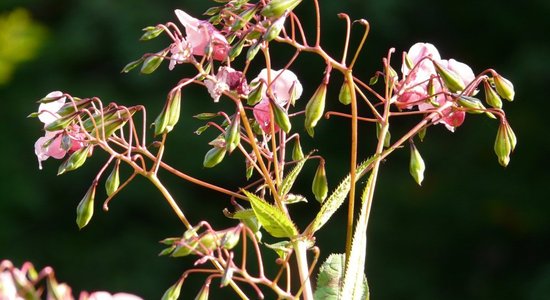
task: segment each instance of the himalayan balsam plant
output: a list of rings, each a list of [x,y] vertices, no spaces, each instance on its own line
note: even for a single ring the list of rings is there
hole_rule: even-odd
[[[145,55],[123,67],[123,74],[135,69],[144,74],[172,70],[183,64],[190,65],[193,72],[180,79],[168,93],[162,111],[148,121],[145,107],[140,105],[127,107],[113,103],[105,104],[98,97],[82,98],[60,91],[51,92],[39,101],[38,111],[32,114],[44,124],[44,135],[35,142],[35,152],[41,169],[48,158],[61,159],[58,175],[80,168],[92,154],[103,150],[109,157],[76,207],[76,224],[81,229],[89,224],[98,205],[95,203],[98,187],[104,186],[106,196],[102,208],[107,211],[111,200],[138,175],[148,179],[157,189],[187,230],[176,237],[168,237],[160,242],[165,246],[160,255],[194,260],[196,266],[185,271],[169,285],[162,299],[178,299],[185,280],[192,275],[204,278],[204,283],[195,299],[207,299],[212,284],[224,287],[243,299],[369,299],[369,290],[365,274],[366,232],[381,163],[394,151],[410,151],[410,175],[420,185],[424,179],[425,163],[418,146],[431,126],[443,126],[451,132],[456,131],[470,114],[494,119],[498,128],[494,148],[499,164],[506,166],[516,145],[516,138],[502,108],[504,100],[514,100],[513,84],[494,70],[488,69],[476,75],[468,65],[455,59],[442,57],[435,46],[429,43],[416,43],[403,53],[391,48],[381,60],[381,70],[371,72],[353,69],[369,33],[370,25],[365,19],[353,21],[344,13],[336,15],[345,25],[341,57],[330,56],[321,46],[320,0],[283,0],[216,0],[216,5],[204,13],[208,19],[198,19],[179,9],[174,11],[179,23],[170,22],[144,28],[141,40],[146,41],[162,36],[169,41],[164,49]],[[192,85],[204,86],[214,102],[229,102],[233,108],[227,111],[206,112],[193,116],[205,124],[196,130],[197,138],[210,146],[203,159],[204,172],[219,165],[223,160],[243,160],[243,182],[240,189],[227,189],[214,182],[206,182],[166,163],[163,159],[167,139],[177,134],[180,111],[185,108],[186,88]],[[233,219],[234,227],[215,228],[206,220],[189,220],[158,176],[160,168],[184,180],[218,192],[227,199],[227,207],[219,217]],[[332,117],[344,118],[349,124],[349,173],[337,184],[328,185],[323,154],[315,150],[316,125]],[[27,264],[20,270],[4,262],[1,270],[0,294],[37,296],[46,289],[50,299],[74,299],[67,286],[56,282],[50,268],[36,274]],[[341,255],[323,253],[315,244],[316,234],[345,203],[348,219],[331,223],[347,232]],[[312,93],[306,93],[295,63],[302,53],[319,56],[324,64],[323,74],[307,74],[319,83]],[[306,163],[318,166],[311,182],[311,193],[299,195],[293,186]],[[363,135],[358,133],[359,123],[369,124],[377,141],[372,153],[359,153],[358,144]],[[317,214],[304,229],[295,225],[292,208],[297,205],[306,205]],[[390,136],[390,124],[405,118],[417,121],[401,137]],[[314,26],[306,26],[293,10],[299,5],[312,7],[305,10],[315,14]],[[294,55],[281,65],[275,58],[274,43],[294,50]],[[356,45],[350,42],[352,27],[360,28],[362,35]],[[217,138],[204,142],[200,134],[205,131],[216,132]],[[327,111],[327,101],[339,101],[339,111]],[[265,260],[265,252],[275,251],[278,257],[275,261]],[[278,271],[271,278],[263,268],[269,264]],[[119,168],[130,168],[128,178],[121,178]],[[339,92],[337,98],[326,97],[329,88]],[[331,81],[334,76],[344,80],[342,85],[334,86]],[[112,299],[135,299],[127,295],[113,295]],[[80,299],[100,299],[84,292]],[[267,235],[276,242],[271,244],[263,241]],[[249,71],[253,67],[262,70],[257,74]],[[321,256],[328,257],[323,264],[318,261]],[[258,267],[249,268],[251,258]],[[182,295],[186,300],[195,295]],[[46,282],[46,288],[36,287]]]

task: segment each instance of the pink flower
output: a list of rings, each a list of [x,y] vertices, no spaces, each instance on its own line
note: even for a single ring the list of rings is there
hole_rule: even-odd
[[[257,121],[264,132],[269,133],[270,131],[270,116],[268,90],[269,89],[276,102],[283,107],[289,102],[292,96],[292,93],[294,93],[295,100],[299,99],[303,91],[302,86],[297,77],[291,70],[278,70],[280,71],[271,70],[271,82],[267,82],[268,76],[268,69],[263,69],[255,79],[250,83],[253,84],[259,82],[264,82],[268,87],[262,95],[262,99],[254,108],[253,113]],[[275,131],[278,131],[279,127],[275,124]]]
[[[466,86],[474,80],[475,76],[471,68],[465,64],[452,59],[448,60],[442,60],[438,51],[432,44],[426,43],[417,43],[411,47],[407,54],[408,62],[404,61],[401,69],[403,76],[402,80],[396,83],[395,88],[395,102],[398,107],[406,109],[410,109],[417,107],[419,111],[424,111],[432,109],[445,103],[452,100],[450,94],[442,85],[438,74],[435,69],[433,61],[435,61],[452,72],[456,73]],[[465,112],[452,107],[443,111],[440,117],[433,123],[442,123],[451,131],[462,124],[465,118]],[[430,95],[428,88],[431,83],[435,96],[433,98],[434,103],[429,101]]]
[[[143,300],[143,299],[137,296],[131,294],[125,293],[118,293],[111,295],[110,293],[103,291],[98,291],[92,293],[88,295],[87,293],[83,292],[80,295],[79,300]]]
[[[176,64],[181,64],[188,61],[189,58],[191,54],[192,50],[190,46],[185,39],[180,40],[182,41],[177,41],[173,43],[170,47],[170,53],[171,53],[169,66],[169,70],[173,70]]]
[[[175,13],[179,20],[185,28],[187,41],[192,49],[192,54],[204,57],[207,46],[212,48],[212,58],[221,61],[226,58],[230,48],[226,39],[213,25],[206,21],[199,20],[189,15],[182,10],[176,9]]]
[[[57,159],[61,159],[69,152],[74,152],[85,146],[85,135],[81,130],[80,126],[76,125],[69,125],[65,130],[51,131],[46,131],[44,136],[39,138],[34,145],[35,149],[35,153],[38,159],[39,165],[39,169],[42,169],[41,162],[46,160],[50,157]],[[51,98],[59,97],[59,99],[46,103],[41,103],[39,106],[39,118],[46,126],[61,117],[57,113],[61,107],[65,104],[66,98],[61,91],[55,91],[48,94],[46,97]]]
[[[18,296],[17,293],[17,289],[13,280],[12,274],[8,271],[4,271],[0,273],[0,299],[12,300],[21,300],[25,298],[23,298]]]
[[[50,157],[57,159],[61,159],[68,153],[72,153],[80,149],[85,146],[85,134],[81,132],[79,125],[72,125],[64,130],[54,131],[53,132],[47,131],[45,132],[45,136],[39,138],[35,143],[35,153],[38,159],[39,165],[39,169],[42,169],[41,162],[46,160]]]
[[[242,75],[243,72],[237,71],[230,67],[223,66],[219,68],[215,78],[204,79],[204,83],[207,88],[209,93],[215,102],[218,102],[220,97],[224,92],[229,91],[234,91],[239,94],[244,95],[248,93],[248,86],[245,79]]]

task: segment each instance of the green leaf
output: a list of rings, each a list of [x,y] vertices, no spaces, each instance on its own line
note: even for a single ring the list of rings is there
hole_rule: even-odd
[[[344,202],[349,192],[350,188],[350,183],[351,179],[349,174],[339,185],[336,189],[325,201],[319,212],[314,220],[308,227],[306,230],[306,234],[312,234],[321,228],[325,224]],[[355,173],[360,174],[364,171],[374,162],[378,155],[376,155],[361,163],[357,168]],[[357,180],[360,178],[356,178]]]
[[[280,238],[290,238],[298,235],[298,231],[290,219],[278,208],[268,203],[254,194],[247,191],[243,190],[250,202],[253,210],[260,223],[272,236]]]
[[[317,289],[315,290],[314,297],[315,300],[336,300],[343,299],[340,295],[341,289],[343,285],[343,278],[345,269],[345,254],[331,254],[324,263],[320,266],[317,282]]]
[[[366,251],[366,237],[369,203],[367,200],[372,192],[372,175],[371,173],[361,197],[362,205],[359,217],[353,237],[352,245],[344,279],[341,297],[343,299],[358,300],[369,299],[369,294],[368,287],[366,284],[366,277],[364,274]]]

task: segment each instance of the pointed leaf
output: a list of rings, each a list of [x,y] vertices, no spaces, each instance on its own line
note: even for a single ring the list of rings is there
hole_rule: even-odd
[[[350,183],[351,179],[349,174],[340,184],[323,204],[314,221],[310,224],[306,230],[306,234],[312,234],[321,228],[325,224],[344,202],[349,192],[350,188]],[[356,173],[359,174],[366,170],[375,160],[378,156],[377,154],[369,159],[360,164],[356,169]],[[356,178],[357,180],[360,178]]]
[[[278,208],[268,203],[254,194],[244,190],[243,191],[248,198],[255,213],[260,223],[272,236],[282,238],[290,238],[298,235],[298,231],[290,219]]]
[[[368,291],[365,292],[365,283],[366,277],[364,274],[366,250],[366,236],[368,216],[370,207],[369,201],[367,201],[372,190],[372,175],[371,173],[361,197],[362,203],[360,214],[353,237],[352,245],[348,262],[346,269],[342,291],[341,295],[342,299],[359,300],[368,299]],[[365,293],[367,297],[364,297]]]

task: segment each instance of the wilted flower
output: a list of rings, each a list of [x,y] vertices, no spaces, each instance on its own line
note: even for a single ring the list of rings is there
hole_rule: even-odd
[[[448,60],[442,60],[438,51],[432,44],[426,43],[417,43],[410,48],[403,63],[402,70],[403,78],[395,85],[395,102],[398,107],[408,109],[416,107],[421,111],[432,109],[445,103],[450,100],[447,90],[441,85],[441,81],[434,65],[436,63],[447,71],[453,73],[460,82],[460,86],[467,86],[476,78],[470,66],[452,59]],[[452,131],[463,123],[465,116],[465,112],[452,107],[443,111],[440,118],[434,123],[443,123],[448,129]]]
[[[187,42],[192,50],[192,54],[200,56],[207,54],[206,48],[210,48],[211,54],[213,59],[221,61],[226,58],[230,47],[226,39],[213,25],[206,21],[199,20],[189,15],[182,10],[176,9],[175,13],[179,20],[185,28]]]
[[[270,121],[269,100],[268,93],[270,92],[276,102],[283,108],[293,97],[294,100],[299,99],[303,91],[302,86],[297,77],[291,70],[278,70],[280,71],[271,70],[271,82],[268,82],[267,69],[263,69],[255,79],[251,83],[251,85],[263,81],[270,87],[264,91],[263,90],[262,99],[254,108],[253,112],[256,120],[264,132],[270,132]],[[275,123],[275,131],[279,129]]]
[[[248,94],[248,86],[245,79],[242,75],[243,72],[237,71],[230,67],[221,66],[218,71],[215,78],[209,79],[205,79],[204,83],[207,88],[209,93],[215,102],[218,102],[220,97],[224,92],[229,91],[234,91],[240,94]]]

